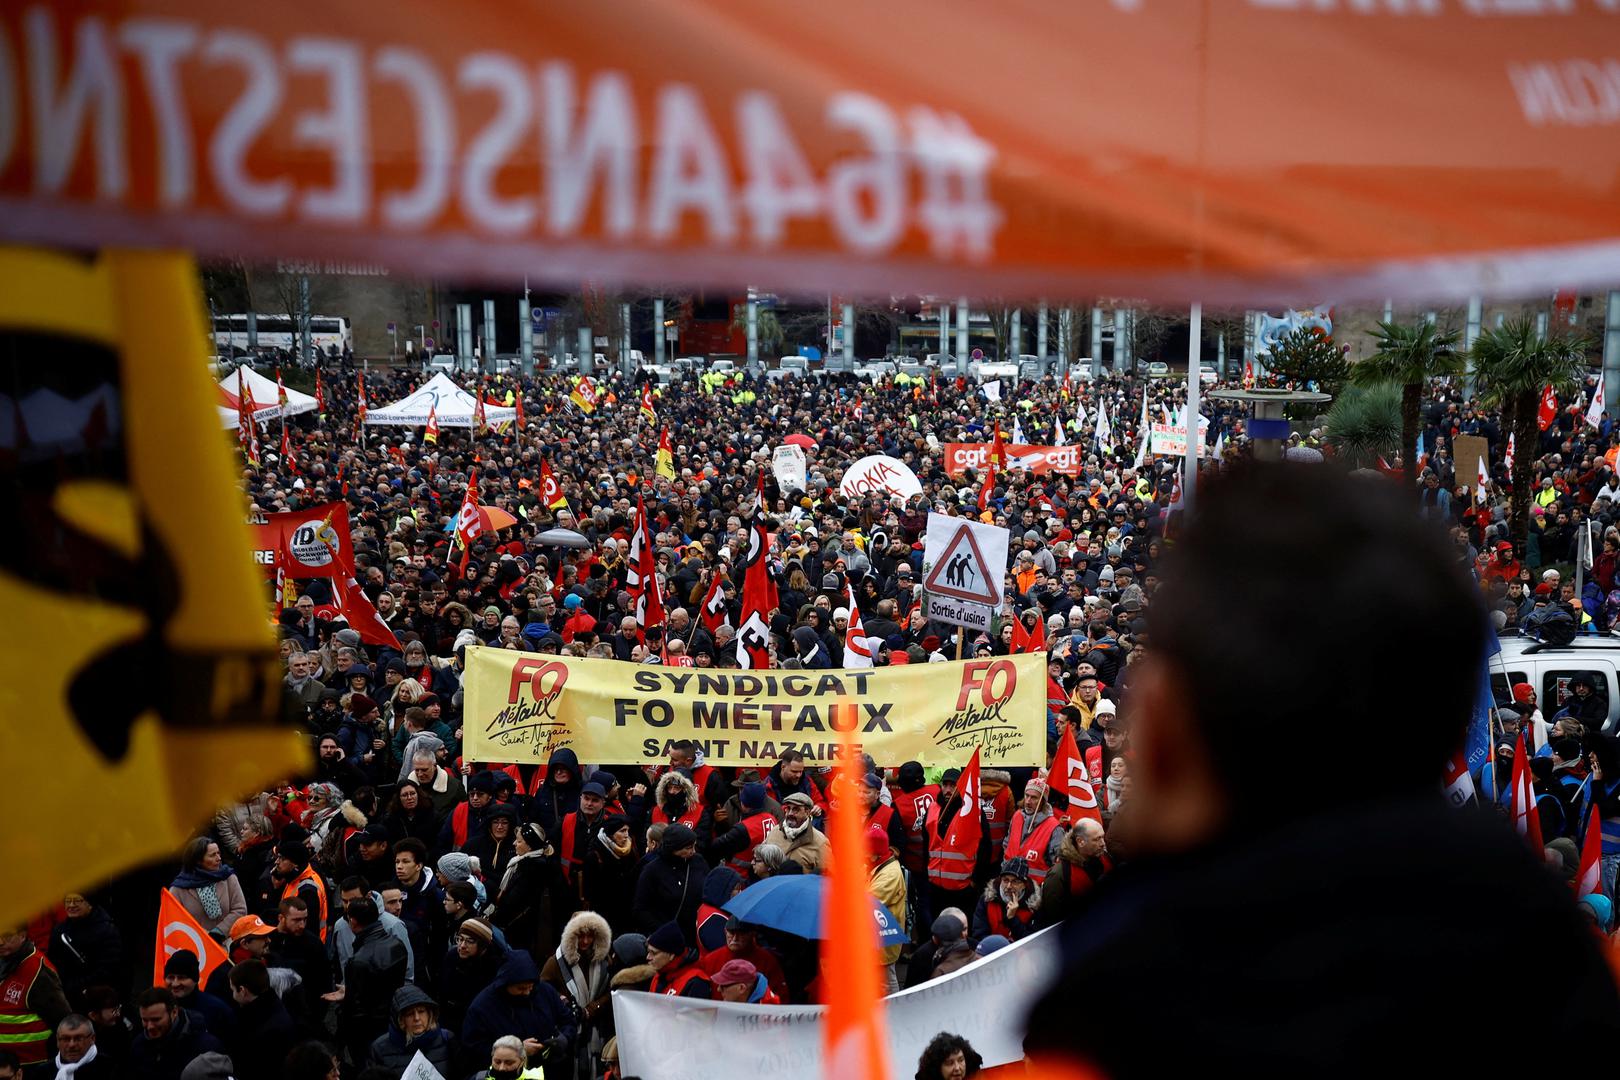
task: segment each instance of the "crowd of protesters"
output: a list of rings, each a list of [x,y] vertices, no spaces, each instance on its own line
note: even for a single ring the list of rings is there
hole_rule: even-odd
[[[1179,410],[1184,386],[1175,380],[1045,378],[998,402],[954,378],[762,380],[739,374],[660,387],[651,420],[640,409],[644,383],[606,378],[599,408],[581,413],[561,376],[491,379],[489,400],[524,395],[523,429],[445,430],[429,445],[419,430],[359,426],[354,378],[325,377],[322,413],[289,423],[284,459],[273,425],[243,483],[254,509],[269,513],[347,499],[360,582],[403,648],[370,646],[335,616],[327,582],[312,579],[278,620],[287,719],[309,733],[317,769],[223,812],[185,850],[167,886],[229,958],[204,980],[193,952],[170,954],[157,986],[138,976],[153,925],[87,894],[0,941],[0,996],[12,1007],[6,1047],[29,1077],[399,1077],[419,1051],[445,1078],[615,1075],[617,1055],[610,993],[622,988],[766,1005],[820,1000],[816,943],[731,918],[721,907],[747,885],[772,876],[826,871],[830,774],[791,750],[767,770],[712,766],[684,741],[653,765],[582,761],[563,748],[541,769],[468,761],[462,753],[462,667],[469,644],[635,662],[735,668],[743,559],[761,475],[779,608],[770,621],[773,666],[840,668],[853,602],[879,667],[1005,653],[1041,620],[1056,697],[1046,715],[1049,751],[1071,730],[1097,790],[1103,820],[1068,825],[1063,794],[1043,787],[1044,769],[984,769],[980,794],[982,837],[965,886],[930,858],[957,808],[959,770],[869,759],[863,790],[872,891],[904,922],[912,941],[883,953],[889,988],[924,984],[1052,923],[1130,851],[1132,668],[1144,654],[1161,561],[1173,534],[1179,460],[1138,457],[1140,416]],[[1505,447],[1491,417],[1439,391],[1428,408],[1423,507],[1448,522],[1500,628],[1524,625],[1538,608],[1574,600],[1585,630],[1607,629],[1620,614],[1612,438],[1563,413],[1540,447],[1535,542],[1507,548],[1504,493],[1479,503],[1450,460],[1455,435],[1485,434],[1501,482]],[[1607,704],[1537,703],[1516,686],[1503,725],[1542,724],[1547,835],[1576,846],[1586,797],[1620,830],[1620,759],[1599,736]],[[927,511],[991,520],[1012,530],[1005,607],[992,634],[928,620],[919,602]],[[942,444],[1012,439],[1016,425],[1027,443],[1079,445],[1076,474],[944,472]],[[664,624],[639,625],[625,576],[638,498],[652,522]],[[844,467],[870,453],[892,454],[916,472],[924,494],[909,501],[839,494]],[[480,503],[509,510],[520,524],[474,543],[464,570],[448,526],[476,469]],[[1543,569],[1571,558],[1570,536],[1589,514],[1606,525],[1584,596]],[[770,452],[790,434],[812,439],[805,489],[782,490],[771,473]],[[1242,416],[1206,405],[1211,440],[1242,454]],[[419,375],[376,371],[365,389],[373,407],[409,392]],[[926,1071],[958,1080],[972,1048],[941,1044]],[[581,532],[583,549],[535,543],[553,525]],[[655,475],[660,432],[672,434],[675,479]],[[725,609],[717,627],[698,610],[718,575]],[[559,480],[566,508],[540,497],[541,462]],[[1612,913],[1600,895],[1588,901],[1604,930]],[[1099,403],[1113,420],[1098,436]]]

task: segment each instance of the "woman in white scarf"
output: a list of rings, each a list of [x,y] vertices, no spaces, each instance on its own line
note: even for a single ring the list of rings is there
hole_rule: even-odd
[[[596,1020],[609,1006],[611,990],[607,959],[611,944],[611,929],[600,915],[590,911],[582,911],[573,915],[565,926],[559,947],[542,969],[541,979],[555,987],[573,1007],[581,1022],[581,1037],[575,1044],[579,1059],[576,1075],[598,1075],[601,1050],[606,1037]]]

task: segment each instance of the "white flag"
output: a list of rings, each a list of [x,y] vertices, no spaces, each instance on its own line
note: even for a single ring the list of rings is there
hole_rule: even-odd
[[[1483,503],[1487,500],[1486,487],[1489,477],[1486,465],[1486,455],[1481,455],[1478,460],[1478,473],[1475,491],[1476,502]]]
[[[1013,424],[1012,439],[1013,444],[1025,445],[1025,441],[1024,434],[1021,427],[1020,419],[1015,415]]]
[[[1600,427],[1601,418],[1604,411],[1605,393],[1604,376],[1601,374],[1586,413],[1586,422],[1594,427]]]
[[[987,400],[998,402],[1001,400],[1001,385],[1000,380],[992,380],[982,384],[981,389]]]
[[[1224,430],[1218,433],[1213,453],[1214,458],[1217,463],[1222,459],[1224,452]]]
[[[1053,445],[1059,447],[1066,445],[1063,421],[1060,414],[1054,414],[1054,440]]]
[[[1145,464],[1149,449],[1150,439],[1150,416],[1147,392],[1144,387],[1142,410],[1138,433],[1139,443],[1133,467],[1138,471],[1142,470]]]
[[[1099,449],[1106,452],[1111,448],[1112,440],[1112,435],[1106,410],[1105,402],[1098,400],[1098,412],[1096,420],[1096,444]]]

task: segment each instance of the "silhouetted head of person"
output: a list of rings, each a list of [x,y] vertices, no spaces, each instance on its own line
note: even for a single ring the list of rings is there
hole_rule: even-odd
[[[1421,519],[1411,495],[1387,481],[1316,465],[1251,465],[1199,485],[1194,514],[1164,564],[1164,580],[1151,608],[1152,650],[1132,679],[1131,705],[1134,793],[1130,828],[1133,850],[1169,852],[1195,846],[1229,830],[1313,814],[1338,805],[1437,791],[1444,764],[1461,744],[1478,682],[1486,626],[1479,594],[1438,528]],[[1373,736],[1385,742],[1376,767],[1347,774],[1374,716],[1385,718]],[[1280,769],[1295,775],[1302,788],[1288,797],[1255,776]]]

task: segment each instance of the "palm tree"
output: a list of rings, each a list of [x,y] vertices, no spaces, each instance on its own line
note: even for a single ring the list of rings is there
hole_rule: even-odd
[[[1381,384],[1394,384],[1401,387],[1401,447],[1404,478],[1409,489],[1415,486],[1417,464],[1415,450],[1418,439],[1422,399],[1431,379],[1463,374],[1463,359],[1454,348],[1460,335],[1455,331],[1442,331],[1424,319],[1410,325],[1381,321],[1372,335],[1379,347],[1375,354],[1353,365],[1349,378],[1354,385],[1369,387]]]
[[[1583,379],[1590,342],[1580,335],[1541,336],[1530,318],[1517,318],[1481,334],[1471,350],[1481,402],[1502,411],[1504,424],[1513,435],[1516,449],[1510,481],[1513,494],[1510,523],[1511,533],[1522,553],[1527,542],[1533,479],[1537,463],[1540,434],[1538,419],[1540,400],[1548,387],[1558,394],[1575,390]]]
[[[1376,467],[1381,457],[1393,457],[1400,447],[1401,431],[1401,389],[1392,384],[1386,383],[1369,388],[1349,387],[1336,397],[1327,415],[1325,424],[1326,440],[1334,449],[1339,460],[1352,469]]]

